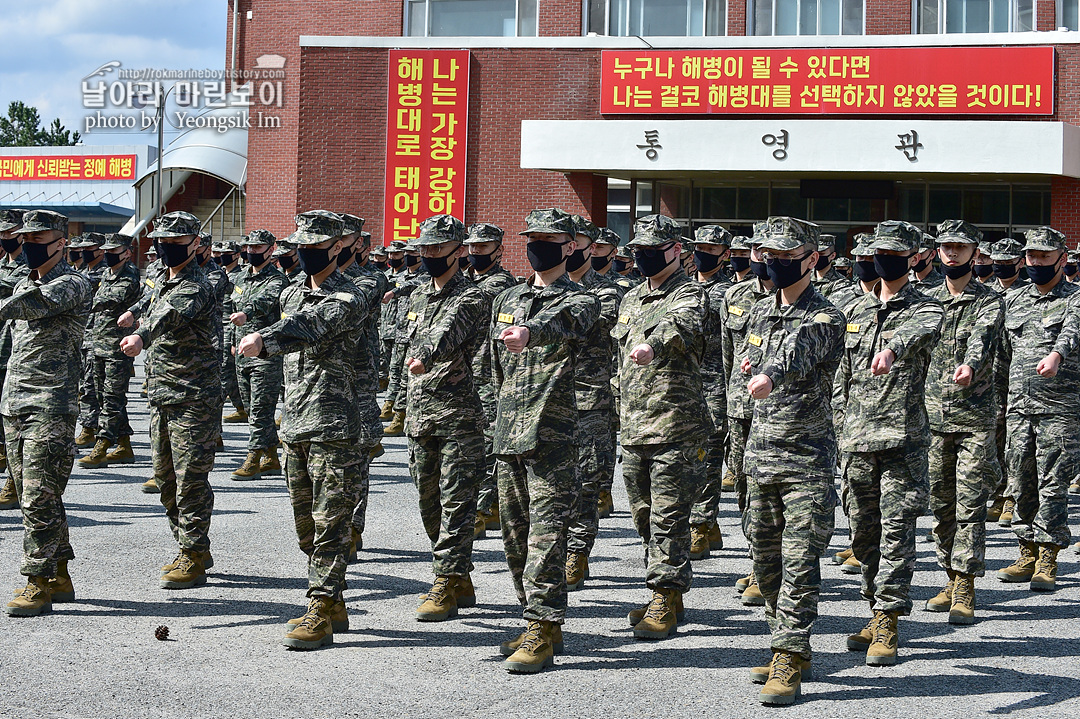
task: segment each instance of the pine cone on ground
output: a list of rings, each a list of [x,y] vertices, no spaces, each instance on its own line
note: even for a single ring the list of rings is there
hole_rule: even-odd
[[[169,628],[165,625],[160,625],[155,629],[154,634],[155,638],[160,641],[164,641],[168,640],[169,636]]]

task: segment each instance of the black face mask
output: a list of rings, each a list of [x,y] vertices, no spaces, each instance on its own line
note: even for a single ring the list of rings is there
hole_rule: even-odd
[[[874,255],[875,268],[880,278],[887,282],[897,280],[906,275],[909,268],[909,256],[883,255]]]
[[[803,278],[808,270],[803,272],[801,265],[808,255],[798,258],[786,259],[770,258],[766,263],[769,278],[777,288],[782,289],[793,285]]]
[[[48,250],[56,241],[45,244],[37,244],[28,242],[23,244],[23,253],[26,259],[27,265],[31,270],[37,269],[49,261],[56,253]]]
[[[431,277],[436,278],[446,274],[449,269],[456,265],[456,259],[453,255],[460,245],[459,245],[447,255],[442,257],[422,257],[421,261],[425,270]]]
[[[284,271],[291,270],[296,265],[297,261],[296,257],[292,255],[281,255],[278,259],[279,267]]]
[[[107,266],[111,268],[118,266],[123,263],[122,253],[110,253],[106,252],[104,255],[104,261]]]
[[[230,253],[222,253],[218,261],[220,265],[224,267],[233,264],[236,260],[236,253],[228,252]]]
[[[946,264],[942,263],[942,269],[946,277],[950,279],[958,279],[964,276],[970,272],[972,268],[972,262],[970,259],[967,263],[957,266],[950,266]]]
[[[333,261],[330,256],[330,248],[320,249],[315,247],[305,246],[297,248],[298,259],[301,269],[310,276],[317,275],[328,267]]]
[[[481,272],[485,271],[494,264],[494,252],[485,255],[477,254],[470,254],[466,256],[469,263],[476,271]]]
[[[619,259],[617,258],[613,260],[613,269],[618,273],[623,273],[627,271],[631,266],[631,262],[629,260]]]
[[[188,260],[190,256],[189,250],[193,243],[190,242],[186,244],[160,243],[159,248],[160,256],[164,265],[168,267],[178,267]]]
[[[931,262],[930,258],[925,259],[919,259],[913,267],[911,268],[914,272],[919,273],[923,272]]]
[[[379,269],[385,271],[387,268],[387,263],[382,261],[378,261],[380,262],[374,262],[373,265]]]
[[[750,259],[749,264],[752,274],[759,279],[763,281],[769,280],[767,265],[765,262],[758,262]]]
[[[92,263],[97,259],[97,250],[83,250],[82,255],[83,263],[88,266]]]
[[[405,263],[405,258],[403,257],[398,259],[389,258],[387,262],[388,266],[393,269],[396,270],[400,269]]]
[[[544,272],[555,268],[564,261],[563,248],[566,242],[533,241],[526,244],[527,257],[533,269],[537,272]]]
[[[1019,264],[1004,264],[994,263],[992,266],[994,275],[1002,279],[1007,279],[1015,276],[1019,270]]]
[[[713,271],[719,266],[721,258],[719,255],[715,255],[699,251],[694,251],[694,258],[698,271],[704,274]]]
[[[980,278],[986,278],[992,275],[994,271],[994,268],[992,264],[975,264],[972,269],[975,275]]]
[[[416,256],[410,255],[406,255],[404,260],[406,267],[411,268],[416,266],[420,263],[421,259],[418,255]]]
[[[1066,264],[1064,267],[1065,274],[1070,276],[1076,274],[1078,267],[1076,264]]]
[[[815,270],[819,272],[825,270],[829,265],[831,261],[826,255],[821,254],[815,264]]]
[[[1,239],[0,244],[5,252],[11,254],[17,252],[22,244],[17,238]]]
[[[465,271],[470,265],[468,258],[468,256],[462,256],[458,258],[458,266],[461,271]]]
[[[568,272],[575,272],[585,264],[586,260],[583,249],[578,249],[573,252],[567,260],[566,268]]]
[[[872,259],[868,260],[856,260],[853,264],[853,270],[856,277],[863,282],[870,283],[878,279],[879,277],[874,261]]]
[[[591,264],[593,269],[599,272],[603,270],[609,263],[613,259],[611,255],[600,257],[593,255],[590,259]]]
[[[351,246],[347,248],[343,248],[337,257],[337,263],[339,267],[345,267],[353,258],[355,250],[355,246]]]
[[[200,253],[196,253],[196,261],[200,267],[204,267],[211,259],[209,254],[204,255]]]
[[[260,253],[255,253],[248,251],[245,258],[254,268],[264,263],[266,259],[266,252]]]
[[[1046,285],[1053,281],[1058,272],[1058,267],[1056,263],[1048,266],[1028,266],[1027,271],[1029,279],[1036,285]]]
[[[672,244],[663,247],[635,250],[634,255],[636,265],[645,277],[652,277],[662,272],[671,264],[665,257],[667,249],[671,249]]]
[[[733,271],[740,274],[746,271],[750,266],[750,257],[731,256],[730,259],[730,264]]]

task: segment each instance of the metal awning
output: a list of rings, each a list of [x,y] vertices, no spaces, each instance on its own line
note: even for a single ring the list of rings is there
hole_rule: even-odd
[[[218,131],[216,123],[235,122],[247,119],[247,110],[234,108],[219,108],[192,115],[193,121],[203,126],[186,128],[168,145],[163,154],[163,169],[194,172],[212,176],[238,187],[243,187],[246,182],[248,130],[244,127],[230,126],[224,131]],[[140,175],[135,184],[136,189],[157,171],[157,163],[152,163]]]

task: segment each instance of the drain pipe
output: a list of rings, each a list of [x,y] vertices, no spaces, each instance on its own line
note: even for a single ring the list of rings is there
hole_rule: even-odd
[[[239,7],[238,9],[239,0],[232,0],[233,8],[232,39],[231,37],[231,57],[230,80],[230,91],[234,92],[236,87],[236,78],[237,46],[237,40],[239,16]]]

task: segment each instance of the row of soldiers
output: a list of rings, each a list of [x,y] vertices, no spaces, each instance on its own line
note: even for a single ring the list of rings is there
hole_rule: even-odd
[[[699,227],[692,242],[694,277],[684,270],[682,229],[668,217],[642,217],[628,245],[586,220],[553,209],[530,212],[525,232],[532,280],[520,284],[499,264],[503,231],[483,223],[469,227],[445,214],[425,220],[415,241],[388,247],[389,276],[370,262],[371,244],[358,217],[318,211],[298,214],[293,251],[262,230],[244,238],[247,267],[235,278],[227,341],[207,266],[216,267],[196,218],[181,212],[163,216],[154,227],[164,269],[145,280],[148,293],[112,324],[139,328],[113,345],[129,358],[146,348],[154,477],[181,553],[163,569],[162,587],[182,588],[205,583],[213,496],[207,477],[219,437],[226,356],[252,376],[240,399],[253,427],[247,460],[253,474],[277,462],[274,411],[285,375],[284,468],[301,548],[309,557],[309,606],[284,635],[287,647],[321,647],[349,625],[342,594],[346,561],[361,545],[370,461],[382,432],[376,397],[385,354],[388,417],[403,425],[436,579],[416,610],[419,621],[445,621],[476,601],[470,576],[472,540],[490,520],[498,522],[527,629],[501,646],[509,672],[540,672],[561,649],[567,591],[583,586],[601,509],[609,499],[618,437],[632,518],[644,542],[650,602],[628,616],[637,638],[662,639],[676,631],[692,576],[690,561],[723,544],[715,518],[727,463],[755,570],[739,584],[761,597],[772,632],[773,662],[752,671],[766,703],[794,702],[810,660],[810,635],[820,582],[819,560],[833,529],[836,465],[872,621],[847,641],[876,665],[896,662],[898,617],[909,612],[916,520],[931,502],[939,557],[951,580],[934,602],[960,624],[974,620],[974,576],[982,574],[987,494],[1000,486],[997,441],[1006,390],[1009,482],[1021,555],[1000,577],[1052,590],[1057,549],[1069,542],[1057,486],[1073,469],[1075,441],[1061,417],[1075,399],[1077,319],[1070,285],[1061,281],[1065,238],[1048,227],[1031,231],[1024,252],[1031,284],[1010,289],[1008,314],[999,294],[973,278],[980,232],[962,220],[941,223],[937,240],[946,277],[936,282],[927,235],[905,222],[885,222],[853,252],[858,283],[847,282],[830,265],[836,251],[812,223],[778,216],[758,225],[752,238],[734,238],[721,226]],[[19,447],[11,466],[25,517],[53,518],[54,524],[27,521],[27,587],[8,607],[9,615],[35,614],[74,592],[65,566],[72,557],[60,496],[66,473],[32,479],[59,491],[29,495]],[[52,253],[44,264],[36,244],[53,245],[67,232],[64,218],[36,210],[15,231],[32,272],[0,307],[22,357],[42,334],[23,327],[27,292],[56,280],[74,299],[82,276]],[[22,378],[9,375],[4,394],[5,425],[17,429],[22,416],[7,404]],[[291,281],[271,262],[280,251],[296,252],[298,271]],[[50,307],[69,324],[81,307]],[[631,251],[638,276],[618,258]]]

